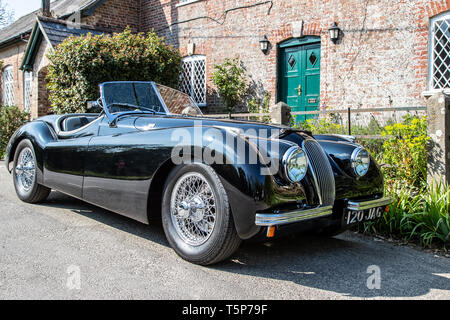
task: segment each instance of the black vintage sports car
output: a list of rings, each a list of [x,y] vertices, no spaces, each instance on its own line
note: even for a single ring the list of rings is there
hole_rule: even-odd
[[[181,257],[191,262],[204,265],[213,264],[225,259],[237,250],[242,240],[278,236],[286,233],[312,230],[329,235],[337,234],[353,224],[380,218],[392,199],[383,195],[383,177],[377,165],[365,149],[347,137],[329,135],[313,136],[309,133],[282,126],[269,125],[255,122],[207,119],[187,94],[152,82],[108,82],[100,85],[101,98],[91,106],[100,113],[56,115],[46,116],[25,124],[12,137],[7,148],[6,162],[8,169],[12,173],[17,196],[25,202],[36,203],[45,201],[51,188],[147,224],[154,218],[161,217],[165,233],[170,244]]]

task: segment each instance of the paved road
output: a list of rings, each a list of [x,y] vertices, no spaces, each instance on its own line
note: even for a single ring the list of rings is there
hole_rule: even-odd
[[[40,205],[27,205],[16,199],[11,179],[5,168],[4,163],[0,161],[0,299],[246,299],[380,299],[393,298],[450,299],[450,259],[407,247],[403,247],[349,233],[330,239],[298,237],[269,244],[246,244],[227,262],[208,268],[190,264],[182,260],[170,249],[160,225],[147,226],[53,191],[48,202]],[[375,273],[367,273],[368,266],[378,265],[380,273],[380,289],[368,289],[367,280],[376,286]]]

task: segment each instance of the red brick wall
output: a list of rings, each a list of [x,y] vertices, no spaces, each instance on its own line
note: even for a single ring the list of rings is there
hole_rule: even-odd
[[[321,82],[321,104],[332,108],[383,107],[419,106],[426,104],[421,92],[427,90],[427,55],[429,18],[450,9],[449,0],[419,0],[415,1],[393,0],[335,0],[313,1],[285,0],[281,1],[217,0],[204,0],[176,8],[177,1],[161,0],[143,0],[141,4],[141,31],[148,31],[153,28],[161,35],[167,37],[167,42],[179,48],[182,54],[186,55],[188,41],[194,42],[196,46],[195,53],[207,55],[208,90],[213,91],[210,75],[214,64],[220,63],[227,57],[239,57],[244,63],[252,79],[272,94],[272,102],[275,102],[277,89],[277,44],[298,35],[298,26],[303,22],[303,35],[317,35],[321,37],[322,49]],[[329,39],[328,29],[335,20],[344,33],[342,40],[335,46]],[[259,40],[266,34],[273,47],[268,55],[263,55],[259,48]],[[217,99],[213,96],[208,98],[209,112],[218,110]],[[253,7],[230,10],[244,5]]]
[[[92,16],[89,16],[82,19],[82,23],[83,23],[102,28],[116,32],[122,31],[125,27],[129,26],[133,32],[137,32],[140,28],[140,6],[141,0],[129,0],[125,1],[121,0],[108,0],[97,8]]]
[[[158,34],[166,37],[168,43],[178,47],[182,55],[187,55],[187,46],[189,42],[195,43],[195,53],[207,55],[208,111],[219,111],[220,107],[210,76],[215,64],[222,63],[225,58],[239,57],[243,62],[252,81],[272,94],[272,103],[276,102],[277,83],[277,45],[290,38],[301,35],[316,35],[321,37],[322,50],[321,81],[321,104],[333,108],[381,107],[390,106],[396,107],[424,105],[423,91],[427,90],[429,18],[450,9],[449,0],[418,0],[414,1],[394,0],[326,0],[322,1],[290,0],[277,1],[253,0],[205,0],[178,7],[175,0],[134,0],[128,1],[108,0],[98,8],[93,16],[84,18],[82,22],[120,32],[124,27],[129,26],[135,31],[149,31],[154,28]],[[23,45],[0,50],[0,60],[4,60],[4,66],[11,64],[15,66],[16,92],[16,104],[23,106],[23,74],[18,69],[24,49]],[[328,29],[335,20],[344,33],[342,40],[335,46],[329,39]],[[273,46],[268,55],[263,55],[259,48],[259,41],[266,34]]]

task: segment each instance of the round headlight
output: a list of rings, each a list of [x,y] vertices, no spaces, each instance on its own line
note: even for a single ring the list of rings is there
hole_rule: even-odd
[[[369,154],[367,150],[361,147],[360,147],[356,149],[355,149],[351,157],[352,168],[356,176],[361,177],[365,175],[368,172],[370,164],[370,158]]]
[[[305,176],[307,172],[308,164],[307,157],[305,153],[301,148],[297,147],[290,147],[283,157],[283,163],[285,170],[286,177],[292,182],[296,183],[301,181]]]

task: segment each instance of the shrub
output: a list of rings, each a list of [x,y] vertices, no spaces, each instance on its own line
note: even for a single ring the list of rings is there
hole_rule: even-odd
[[[295,125],[296,128],[312,132],[314,134],[346,134],[346,129],[341,124],[335,123],[332,119],[328,118],[315,118],[313,119],[309,119],[303,122],[300,122]]]
[[[427,135],[427,122],[426,117],[418,117],[406,115],[403,122],[386,126],[381,134],[384,136],[394,136],[385,141],[382,148],[383,153],[382,158],[383,163],[387,165],[384,169],[387,186],[395,188],[399,185],[406,185],[416,189],[421,188],[426,183],[427,171],[427,143],[429,139]]]
[[[5,153],[7,145],[11,137],[15,132],[19,128],[25,123],[29,120],[29,114],[20,110],[17,106],[4,106],[0,108],[0,158],[4,158]]]
[[[245,75],[245,71],[237,57],[233,59],[225,59],[224,63],[219,65],[214,65],[214,71],[211,77],[212,81],[217,88],[219,95],[225,104],[225,108],[226,112],[230,113],[234,110],[235,106],[243,100],[247,92],[248,87]]]
[[[172,87],[176,87],[178,83],[181,65],[181,58],[178,51],[168,46],[153,32],[146,34],[134,34],[127,28],[124,32],[111,35],[88,35],[80,37],[70,37],[62,43],[48,56],[50,63],[48,70],[48,86],[50,93],[49,97],[53,111],[57,113],[66,113],[85,112],[87,101],[98,99],[98,84],[107,81],[130,81],[134,80],[153,81]]]
[[[379,221],[365,223],[362,228],[364,232],[369,233],[380,234],[402,239],[406,241],[416,240],[421,242],[423,246],[430,247],[433,243],[447,245],[450,243],[450,190],[448,185],[433,185],[413,195],[408,187],[401,188],[394,195],[395,201],[390,207],[390,211],[383,216]]]
[[[263,98],[252,98],[248,101],[248,105],[249,113],[269,113],[269,109],[270,105],[271,95],[269,92],[265,92]],[[251,120],[261,121],[264,122],[269,123],[271,119],[270,116],[266,116],[262,117],[251,117]]]

